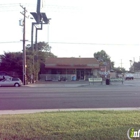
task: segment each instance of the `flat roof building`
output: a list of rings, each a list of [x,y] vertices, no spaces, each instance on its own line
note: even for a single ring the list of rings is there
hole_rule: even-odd
[[[46,60],[43,68],[41,68],[40,75],[41,80],[42,78],[46,80],[52,80],[57,81],[66,80],[70,81],[71,80],[88,80],[88,78],[92,76],[97,77],[99,68],[99,63],[97,59],[95,58],[75,58],[71,57],[73,58],[47,58]]]

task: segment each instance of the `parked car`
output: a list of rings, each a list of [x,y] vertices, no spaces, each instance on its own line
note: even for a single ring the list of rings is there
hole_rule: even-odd
[[[134,75],[131,73],[127,73],[124,75],[126,81],[127,80],[133,80],[134,79]]]
[[[0,71],[0,81],[1,81],[5,79],[12,79],[12,76],[8,75],[8,73],[6,72]]]
[[[1,81],[0,82],[0,86],[10,86],[19,87],[23,85],[22,81],[18,78],[13,78],[9,79],[5,79]]]
[[[7,79],[12,80],[13,77],[6,75],[0,75],[0,81],[5,80],[3,79]]]

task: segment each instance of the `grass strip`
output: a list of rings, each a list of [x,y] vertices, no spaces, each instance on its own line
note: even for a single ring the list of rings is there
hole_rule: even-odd
[[[71,112],[48,112],[31,114],[13,115],[0,115],[0,140],[128,140],[127,135],[127,130],[130,128],[140,129],[140,112],[138,111],[73,111]]]

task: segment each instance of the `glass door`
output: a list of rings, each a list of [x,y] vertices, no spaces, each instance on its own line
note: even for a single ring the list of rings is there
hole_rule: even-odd
[[[80,69],[78,69],[77,72],[77,80],[84,80],[84,70]]]

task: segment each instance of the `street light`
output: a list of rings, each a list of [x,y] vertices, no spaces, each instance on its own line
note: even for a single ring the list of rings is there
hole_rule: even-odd
[[[34,56],[35,50],[34,52],[35,48],[34,50],[34,43],[33,45],[34,39],[33,37],[34,33],[34,27],[36,27],[35,40],[35,44],[37,45],[38,31],[38,30],[42,30],[43,28],[43,24],[47,24],[50,22],[48,21],[52,19],[49,18],[47,23],[40,22],[41,27],[39,27],[39,28],[34,25],[40,25],[36,22],[32,22],[31,35],[31,44],[33,55],[33,75],[34,73],[34,63],[35,59],[34,61]],[[38,48],[36,45],[36,50],[38,50]]]
[[[32,15],[36,22],[34,22],[32,23],[31,34],[31,45],[33,53],[33,74],[34,72],[34,50],[33,39],[34,25],[39,24],[41,24],[41,28],[37,28],[36,26],[36,32],[35,41],[36,45],[37,45],[37,39],[38,33],[37,35],[38,30],[42,30],[42,25],[45,24],[49,24],[50,18],[47,18],[46,13],[42,12],[40,12],[41,0],[37,0],[37,5],[36,10],[37,8],[36,12],[30,12],[31,16]],[[38,50],[38,46],[37,46],[36,46],[36,50]]]

